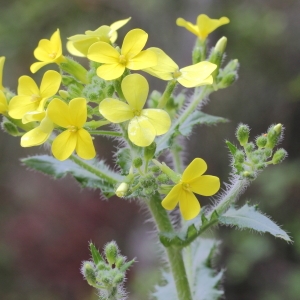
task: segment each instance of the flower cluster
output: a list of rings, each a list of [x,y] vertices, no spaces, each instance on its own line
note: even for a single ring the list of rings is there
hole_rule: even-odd
[[[133,195],[142,189],[141,196],[151,194],[152,175],[147,173],[148,165],[155,166],[151,159],[161,153],[156,151],[155,142],[158,137],[168,134],[171,129],[175,132],[176,114],[185,105],[177,103],[172,94],[177,83],[186,88],[197,88],[205,85],[212,89],[216,87],[215,75],[220,66],[212,60],[206,59],[199,60],[188,66],[181,68],[161,49],[156,47],[145,48],[149,35],[143,30],[138,28],[130,30],[125,36],[121,46],[116,46],[117,30],[129,22],[130,18],[114,22],[111,26],[104,25],[93,31],[89,30],[84,33],[69,37],[67,44],[68,51],[75,56],[86,57],[90,62],[90,70],[86,70],[83,66],[63,54],[59,28],[49,38],[40,40],[33,54],[37,61],[30,66],[30,72],[35,73],[47,64],[57,64],[60,72],[49,70],[44,73],[39,87],[31,76],[24,75],[19,78],[17,94],[13,94],[2,86],[2,73],[5,57],[0,57],[0,113],[5,116],[5,127],[10,134],[21,136],[21,147],[37,146],[47,142],[51,145],[51,151],[56,159],[64,161],[75,153],[82,159],[90,160],[97,156],[93,140],[96,135],[103,135],[120,138],[132,149],[132,153],[145,153],[145,174],[142,174],[138,164],[133,164],[130,169],[130,180],[121,184],[123,192],[117,190],[116,194],[123,196]],[[199,158],[193,161],[183,173],[179,181],[173,181],[175,184],[161,203],[165,209],[174,209],[179,201],[182,216],[187,220],[195,217],[200,212],[200,205],[193,192],[207,196],[216,193],[220,186],[218,178],[213,176],[202,176],[206,169],[206,163]],[[204,41],[210,33],[218,27],[230,21],[224,17],[219,20],[210,19],[204,15],[199,15],[196,26],[179,18],[177,24],[186,28]],[[168,82],[165,93],[153,101],[153,93],[149,95],[149,86],[147,78],[133,71],[141,71]],[[142,186],[133,187],[134,181],[139,180],[137,175],[145,175],[144,183],[148,182],[148,186],[144,191]],[[111,125],[109,130],[100,130],[103,125]]]

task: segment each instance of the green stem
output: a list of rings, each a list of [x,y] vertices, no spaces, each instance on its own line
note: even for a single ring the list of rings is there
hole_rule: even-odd
[[[192,300],[192,297],[184,263],[181,249],[177,247],[172,246],[165,249],[167,254],[176,287],[178,298],[180,300]],[[174,232],[173,227],[166,211],[161,205],[161,201],[158,195],[153,195],[147,203],[154,218],[159,231],[164,232]]]
[[[119,181],[114,178],[109,176],[107,173],[103,172],[91,165],[82,160],[73,154],[68,158],[72,161],[84,169],[100,178],[105,180],[114,185],[115,183],[116,185]]]
[[[177,84],[177,82],[174,78],[174,80],[169,81],[163,94],[159,100],[158,103],[157,108],[161,109],[165,107],[171,96],[173,91]]]
[[[118,132],[109,131],[99,130],[91,130],[88,132],[92,135],[103,135],[115,137],[122,137],[123,135],[122,133]]]
[[[183,171],[182,161],[181,158],[180,153],[181,147],[175,146],[175,148],[172,148],[171,151],[172,158],[174,166],[174,171],[177,173],[182,173]]]

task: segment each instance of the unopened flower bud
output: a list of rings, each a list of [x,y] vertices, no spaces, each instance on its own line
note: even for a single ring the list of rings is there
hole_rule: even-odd
[[[235,161],[238,163],[243,163],[245,158],[244,156],[244,152],[239,150],[237,150],[234,156]]]
[[[242,173],[243,177],[250,179],[254,179],[255,178],[255,174],[253,172],[245,171]]]
[[[65,100],[69,98],[69,95],[67,91],[63,90],[59,90],[58,92],[61,97]]]
[[[238,140],[239,141],[241,146],[245,146],[247,144],[249,137],[250,130],[248,126],[244,124],[240,124],[237,129],[236,134],[236,136]]]
[[[8,119],[4,118],[3,122],[2,123],[2,129],[9,134],[13,136],[19,136],[20,134],[20,133],[16,125],[9,121]]]
[[[128,191],[129,187],[128,183],[124,182],[120,184],[115,193],[116,193],[117,196],[121,198],[126,196],[126,195]]]
[[[287,152],[283,149],[278,149],[274,154],[272,159],[272,163],[275,164],[281,163],[287,156]]]
[[[151,160],[154,157],[156,149],[156,143],[154,142],[153,141],[150,145],[144,148],[144,156],[147,161]]]
[[[158,181],[162,183],[166,183],[170,180],[168,176],[165,174],[160,174],[157,178]]]
[[[118,255],[119,251],[118,247],[115,241],[111,241],[113,242],[110,242],[106,245],[104,250],[105,252],[106,258],[108,262],[110,265],[114,264]]]
[[[264,148],[266,146],[267,142],[267,136],[263,135],[261,136],[259,136],[256,140],[256,145],[260,148]]]
[[[279,140],[281,136],[282,132],[282,124],[277,124],[269,129],[267,135],[267,142],[266,147],[272,149],[275,147]]]
[[[68,94],[73,98],[79,97],[82,96],[82,87],[80,87],[76,84],[72,84],[68,86]]]
[[[141,158],[139,157],[138,157],[134,159],[133,162],[133,166],[136,168],[140,168],[142,166],[143,162]]]
[[[96,274],[93,263],[86,261],[87,262],[83,262],[83,264],[81,268],[81,271],[83,275],[87,281],[89,285],[93,286],[96,285]]]
[[[255,147],[253,143],[251,141],[249,144],[248,142],[245,146],[245,151],[248,153],[250,153],[254,151]]]
[[[115,266],[119,269],[123,266],[126,260],[126,257],[122,256],[118,256],[116,259]]]
[[[118,273],[113,279],[113,283],[116,284],[121,284],[124,280],[125,277],[123,273]]]

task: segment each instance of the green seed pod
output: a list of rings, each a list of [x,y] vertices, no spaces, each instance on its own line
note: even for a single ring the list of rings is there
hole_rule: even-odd
[[[256,140],[256,145],[260,148],[264,148],[266,146],[267,142],[267,136],[265,135],[261,135],[263,136],[259,136]]]
[[[97,284],[96,275],[96,274],[93,263],[86,261],[87,262],[83,262],[81,269],[83,275],[87,281],[89,285],[94,286]]]
[[[156,149],[156,143],[154,142],[153,141],[150,145],[144,148],[144,158],[148,161],[152,159],[154,157]]]
[[[108,262],[110,265],[114,264],[118,255],[119,251],[118,247],[115,241],[114,241],[107,243],[104,250],[105,252],[106,258]]]
[[[244,124],[240,124],[237,129],[236,132],[236,136],[238,140],[239,141],[241,146],[245,146],[247,144],[249,137],[250,130],[248,126]]]
[[[138,157],[134,159],[133,162],[132,161],[134,167],[136,168],[140,168],[143,164],[143,160],[139,157]]]
[[[275,164],[281,163],[287,156],[287,152],[283,149],[278,149],[274,154],[272,159],[272,163]]]

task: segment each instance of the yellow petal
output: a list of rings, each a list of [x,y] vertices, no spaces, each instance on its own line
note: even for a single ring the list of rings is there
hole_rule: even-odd
[[[9,114],[12,118],[17,119],[22,119],[23,116],[28,112],[37,110],[38,106],[38,103],[34,102],[31,101],[31,97],[29,96],[14,96],[9,103]]]
[[[36,73],[39,69],[48,64],[52,62],[45,61],[47,62],[37,62],[33,63],[30,67],[30,70],[32,73]]]
[[[2,114],[7,112],[8,108],[7,100],[2,90],[0,90],[0,113],[2,113]]]
[[[113,64],[101,65],[97,70],[97,75],[101,78],[105,79],[106,80],[113,80],[118,78],[123,74],[125,70],[125,66],[121,64],[117,63]]]
[[[138,110],[138,111],[142,110],[147,99],[148,94],[149,90],[149,86],[147,81],[146,78],[139,74],[132,74],[127,76],[123,79],[123,80],[121,84],[122,91],[127,102],[132,110]]]
[[[220,181],[218,177],[209,175],[204,175],[189,182],[189,184],[193,192],[204,196],[209,196],[213,195],[219,190],[220,186]]]
[[[126,24],[128,23],[131,18],[130,16],[129,18],[117,21],[113,23],[109,26],[113,32],[114,31],[115,31],[122,27]]]
[[[121,50],[121,54],[126,56],[130,56],[131,57],[136,55],[141,52],[144,47],[146,43],[148,38],[148,34],[144,31],[140,29],[133,29],[127,33],[124,39]]]
[[[78,50],[77,49],[74,45],[74,42],[72,41],[68,41],[66,45],[66,47],[69,53],[70,53],[75,56],[82,57],[84,57],[88,54],[86,53],[85,55],[81,52]]]
[[[142,111],[142,116],[146,117],[152,125],[156,131],[156,135],[161,135],[167,132],[169,129],[171,125],[171,120],[169,114],[163,110],[159,109],[145,109],[143,110]]]
[[[185,87],[194,87],[207,84],[212,84],[212,82],[213,78],[210,76],[213,71],[218,67],[215,64],[205,61],[198,63],[194,65],[188,66],[184,68],[180,69],[181,75],[181,76],[177,78],[178,82]]]
[[[176,206],[179,201],[180,197],[181,192],[182,194],[182,188],[181,184],[176,184],[171,190],[162,201],[162,203],[161,203],[164,208],[168,210],[173,210]]]
[[[153,47],[146,49],[150,50],[156,54],[157,60],[157,65],[149,68],[143,69],[143,71],[148,73],[163,80],[170,80],[174,79],[172,74],[177,70],[178,70],[178,66],[164,51],[159,48]]]
[[[18,96],[30,96],[35,95],[39,96],[40,95],[40,91],[37,85],[33,79],[31,77],[27,76],[22,76],[19,78],[18,85]]]
[[[94,158],[96,154],[92,139],[91,135],[84,129],[82,128],[77,131],[77,139],[76,152],[78,156],[84,159],[90,159]]]
[[[128,120],[133,118],[134,116],[132,110],[129,106],[129,105],[121,101],[111,98],[107,98],[102,101],[101,102],[99,106],[99,111],[105,118],[111,122],[116,123],[120,123]]]
[[[55,158],[61,161],[65,160],[70,157],[70,156],[73,152],[75,149],[77,142],[77,133],[75,132],[70,132],[68,129],[57,136],[53,141],[51,149],[53,154]]]
[[[157,58],[155,54],[155,53],[150,50],[145,50],[143,51],[142,51],[138,54],[127,61],[126,66],[128,69],[135,70],[139,70],[157,65]]]
[[[34,51],[34,57],[38,60],[44,62],[51,62],[54,60],[48,55],[54,51],[53,46],[50,40],[44,39],[43,39],[39,41],[38,46]]]
[[[200,205],[198,200],[195,195],[191,192],[182,189],[182,193],[180,195],[179,205],[180,211],[182,215],[185,220],[190,220],[194,218],[199,214],[200,210]]]
[[[67,104],[61,100],[56,98],[52,100],[48,106],[47,111],[48,117],[56,124],[62,127],[66,128],[72,125],[71,121],[69,117],[69,108]]]
[[[187,21],[182,18],[178,18],[176,21],[176,23],[177,25],[185,28],[189,31],[196,35],[197,36],[199,35],[198,26],[191,23]]]
[[[69,117],[71,124],[72,125],[78,127],[76,128],[81,128],[84,124],[86,122],[87,116],[87,110],[86,99],[82,98],[73,98],[69,103]]]
[[[24,124],[35,121],[39,121],[43,120],[46,114],[45,111],[32,111],[25,113],[22,118],[22,123]]]
[[[129,122],[128,129],[128,136],[132,143],[140,147],[144,147],[148,146],[154,141],[156,134],[156,130],[146,117],[141,116],[139,117],[135,117]]]
[[[201,37],[201,39],[206,39],[207,36],[217,28],[220,26],[221,26],[230,22],[228,18],[227,17],[223,17],[219,19],[210,19],[207,15],[203,14],[202,14],[197,17],[197,25],[199,32],[199,37]]]
[[[3,69],[5,61],[5,57],[3,56],[1,56],[0,59],[0,90],[4,91],[2,90],[4,90],[3,84],[3,80],[2,82],[3,78]]]
[[[28,147],[37,146],[42,144],[45,143],[51,134],[54,127],[53,123],[50,119],[46,118],[44,118],[39,126],[28,132],[23,135],[21,139],[21,146],[24,147]]]
[[[40,88],[41,97],[46,98],[52,97],[52,96],[56,94],[60,86],[61,82],[61,75],[57,72],[52,70],[48,70],[50,71],[45,72],[44,76],[43,76]]]
[[[60,36],[60,32],[58,28],[52,35],[50,38],[50,40],[52,47],[53,52],[51,53],[55,52],[56,54],[56,59],[60,57],[62,54],[62,45]]]
[[[103,42],[97,42],[90,46],[87,57],[91,60],[94,61],[101,63],[110,64],[114,64],[119,63],[119,58],[120,54],[117,50],[107,43]]]
[[[205,161],[203,159],[199,158],[195,158],[187,167],[183,173],[182,176],[182,181],[185,182],[189,182],[194,179],[202,175],[207,169],[207,165]]]

